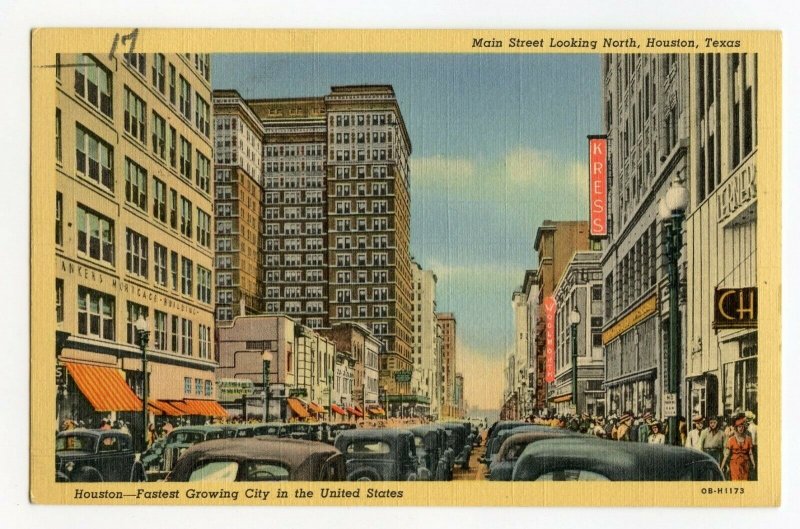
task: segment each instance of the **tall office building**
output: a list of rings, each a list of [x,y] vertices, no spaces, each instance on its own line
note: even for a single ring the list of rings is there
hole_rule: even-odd
[[[194,406],[198,400],[214,400],[215,366],[213,346],[213,256],[211,170],[212,149],[210,67],[208,54],[130,54],[113,56],[80,54],[59,56],[56,71],[56,173],[55,277],[59,418],[81,419],[96,428],[101,417],[121,418],[129,423],[138,443],[142,433],[143,360],[134,323],[143,316],[151,329],[147,351],[148,400],[153,414],[162,415],[161,401],[180,402],[185,414],[206,415],[210,408]]]
[[[414,373],[418,376],[419,400],[418,409],[423,415],[439,416],[439,402],[442,389],[441,378],[441,359],[437,345],[436,292],[437,276],[430,270],[424,270],[418,263],[413,263],[412,271],[413,275],[412,324],[412,359]]]
[[[454,313],[437,313],[437,322],[441,326],[442,336],[442,370],[441,372],[443,393],[442,406],[442,415],[446,417],[455,417],[455,392],[456,360],[457,356],[456,345],[456,319]]]
[[[216,322],[230,321],[235,315],[258,314],[264,311],[263,288],[263,274],[260,266],[262,259],[260,228],[262,220],[262,187],[260,182],[262,162],[262,127],[257,117],[237,92],[233,90],[218,90],[213,93],[215,176],[214,194],[215,200],[215,246]]]
[[[325,106],[323,98],[298,98],[294,99],[261,99],[247,101],[260,120],[264,132],[262,185],[264,190],[263,243],[263,275],[265,283],[265,308],[268,313],[286,313],[311,328],[329,327],[331,322],[329,316],[326,190],[325,186],[326,134]]]

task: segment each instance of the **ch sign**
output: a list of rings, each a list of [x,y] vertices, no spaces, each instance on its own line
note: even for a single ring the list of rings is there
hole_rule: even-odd
[[[550,383],[555,382],[555,331],[556,309],[556,302],[554,297],[550,296],[544,299],[545,319],[546,344],[545,353],[546,360],[545,373],[545,382]]]
[[[607,191],[607,140],[605,136],[589,136],[589,151],[590,185],[589,193],[590,205],[590,236],[598,239],[608,235],[607,223],[608,214]]]

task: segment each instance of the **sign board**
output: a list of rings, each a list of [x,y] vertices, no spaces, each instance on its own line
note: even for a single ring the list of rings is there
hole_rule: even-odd
[[[663,395],[662,416],[665,417],[672,417],[677,415],[676,395],[673,393],[666,393]]]
[[[399,383],[403,383],[410,382],[412,377],[412,371],[399,371],[394,374],[395,381]]]
[[[590,178],[589,187],[590,213],[590,236],[596,238],[605,238],[608,234],[608,215],[607,184],[607,140],[605,136],[589,136],[589,174]]]
[[[217,381],[217,397],[219,401],[226,402],[231,402],[246,397],[252,396],[255,390],[255,387],[253,381],[248,379],[221,379]]]
[[[546,362],[545,373],[545,381],[551,383],[555,381],[555,337],[556,303],[554,296],[549,296],[544,300],[545,318],[545,327],[546,339],[545,358]]]
[[[746,287],[744,288],[716,288],[714,298],[714,320],[713,325],[714,329],[735,328],[756,328],[758,319],[758,299],[756,287]]]

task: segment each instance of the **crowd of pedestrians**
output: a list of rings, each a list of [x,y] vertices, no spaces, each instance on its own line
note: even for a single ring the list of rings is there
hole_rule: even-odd
[[[756,469],[757,461],[757,432],[756,415],[749,411],[733,413],[730,417],[703,417],[699,415],[692,416],[691,427],[687,432],[686,418],[680,417],[678,427],[680,444],[688,448],[705,452],[714,458],[729,478],[734,481],[751,480],[757,479]],[[617,441],[662,444],[667,444],[668,425],[657,419],[649,411],[637,416],[630,412],[607,416],[573,415],[557,415],[542,417],[536,416],[529,418],[529,422],[567,429]]]

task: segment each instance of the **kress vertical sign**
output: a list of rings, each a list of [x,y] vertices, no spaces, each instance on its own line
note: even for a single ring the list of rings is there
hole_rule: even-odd
[[[550,296],[544,299],[545,319],[545,338],[546,336],[545,358],[546,362],[545,367],[545,382],[550,383],[555,382],[555,331],[556,309],[556,302],[554,296]]]
[[[589,160],[590,186],[589,190],[590,212],[590,236],[594,238],[605,238],[608,234],[607,167],[607,138],[603,136],[588,136],[589,142]]]

